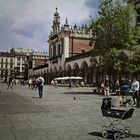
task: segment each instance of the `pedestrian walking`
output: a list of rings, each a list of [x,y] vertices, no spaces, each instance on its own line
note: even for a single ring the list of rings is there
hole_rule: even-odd
[[[52,86],[54,86],[54,80],[52,78],[51,85]]]
[[[56,79],[54,82],[54,86],[57,87],[58,87],[58,84]]]
[[[32,84],[32,79],[30,77],[28,80],[29,90],[31,88]]]
[[[13,82],[12,84],[13,80],[13,78],[14,77],[10,76],[8,81],[8,85],[7,89],[9,89],[9,86],[12,90],[13,88]]]
[[[69,90],[70,90],[72,86],[72,82],[71,79],[68,80],[69,84]]]
[[[138,108],[139,106],[140,102],[139,104],[140,100],[140,96],[139,91],[140,86],[139,85],[139,81],[135,80],[137,79],[135,77],[132,82],[130,92],[133,92],[133,94],[132,94],[134,105],[135,103]]]
[[[110,95],[109,90],[109,80],[108,75],[106,75],[104,81],[104,96],[109,96]]]
[[[35,89],[36,91],[36,79],[35,76],[32,80],[32,89],[34,90]]]
[[[41,76],[37,78],[37,84],[38,88],[39,98],[42,98],[43,96],[43,90],[44,82],[44,78]]]

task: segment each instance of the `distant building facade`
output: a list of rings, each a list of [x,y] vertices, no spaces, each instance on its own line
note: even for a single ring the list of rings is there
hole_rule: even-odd
[[[32,51],[29,55],[28,63],[29,67],[29,69],[32,69],[41,65],[45,65],[47,63],[48,57],[46,52]]]
[[[44,78],[46,73],[44,71],[42,72],[41,70],[41,73],[37,73],[39,74],[35,73],[36,68],[37,69],[41,69],[43,67],[44,69],[44,65],[46,68],[46,64],[48,67],[48,54],[45,52],[32,51],[34,52],[30,53],[28,60],[28,77],[37,77],[41,74],[44,74]]]
[[[3,78],[7,79],[7,77],[9,77],[11,75],[15,76],[17,78],[24,78],[25,71],[26,67],[26,56],[17,54],[17,55],[11,53],[5,52],[0,52],[0,74],[1,78]]]
[[[11,75],[12,75],[16,78],[21,79],[26,79],[28,78],[28,74],[30,69],[30,65],[31,59],[33,64],[31,68],[38,67],[36,66],[44,65],[46,61],[46,53],[38,52],[33,51],[35,50],[20,48],[13,48],[9,51],[11,52],[0,52],[0,77],[5,79],[5,80]]]
[[[12,74],[14,72],[15,60],[15,56],[14,55],[7,52],[0,52],[0,75],[2,79],[3,77],[5,81],[6,80],[8,75]]]

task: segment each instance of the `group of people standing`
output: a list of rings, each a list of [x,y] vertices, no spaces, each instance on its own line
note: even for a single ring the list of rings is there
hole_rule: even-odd
[[[30,77],[28,81],[29,89],[35,89],[36,90],[38,88],[39,99],[40,98],[44,97],[43,96],[43,89],[44,83],[44,79],[41,75],[37,78],[36,78],[31,79]]]
[[[133,81],[129,80],[127,84],[129,85],[128,90],[129,93],[127,94],[131,93],[133,101],[133,105],[134,103],[138,108],[140,104],[140,87],[139,82],[135,77],[131,80]],[[106,75],[104,80],[102,84],[101,83],[101,87],[103,90],[104,96],[110,96],[110,83],[108,75]],[[115,84],[115,91],[117,95],[121,95],[121,86],[125,85],[124,84],[124,82],[120,82],[118,79]]]
[[[44,97],[43,96],[43,89],[44,83],[44,79],[41,75],[37,78],[31,78],[33,79],[29,78],[27,82],[27,83],[29,87],[29,89],[35,89],[36,90],[38,88],[39,99],[40,98]],[[9,76],[9,78],[7,80],[7,89],[11,88],[12,90],[15,83],[16,84],[14,76]]]

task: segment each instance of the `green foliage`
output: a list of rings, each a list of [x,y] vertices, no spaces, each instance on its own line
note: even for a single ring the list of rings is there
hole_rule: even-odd
[[[136,39],[140,39],[140,26],[136,26],[134,30],[134,31],[136,38]]]
[[[133,46],[132,49],[135,53],[136,55],[140,55],[140,43],[139,45]]]
[[[126,48],[126,47],[130,46],[131,43],[134,42],[134,27],[130,24],[131,20],[131,16],[130,13],[134,13],[135,11],[133,6],[131,5],[125,5],[127,4],[123,2],[125,1],[119,0],[115,1],[109,0],[102,0],[100,4],[99,11],[99,17],[96,21],[92,20],[90,20],[90,29],[92,29],[93,34],[93,38],[92,38],[95,42],[95,48],[101,50],[105,53],[109,51],[107,50],[110,50],[110,48],[114,47],[118,49]]]
[[[128,4],[126,0],[102,0],[100,1],[99,12],[99,16],[96,20],[90,19],[89,31],[90,30],[92,30],[92,41],[95,42],[95,47],[94,47],[92,55],[93,57],[98,56],[102,56],[101,63],[105,64],[106,65],[112,66],[113,69],[120,73],[127,73],[134,72],[134,69],[135,71],[137,66],[136,66],[131,62],[126,60],[126,55],[123,54],[122,50],[125,49],[131,49],[131,46],[137,44],[137,41],[140,36],[140,28],[137,26],[136,28],[132,23],[132,16],[136,14],[135,8],[132,4]]]

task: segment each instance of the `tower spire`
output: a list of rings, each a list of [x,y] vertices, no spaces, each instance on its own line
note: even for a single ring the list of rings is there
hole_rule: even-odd
[[[56,10],[54,14],[54,18],[52,27],[53,29],[53,34],[57,34],[59,32],[60,28],[60,18],[59,14],[57,10],[58,10],[57,5],[55,9],[56,9]]]
[[[69,30],[68,18],[67,20],[67,17],[65,21],[64,28],[65,30]]]

